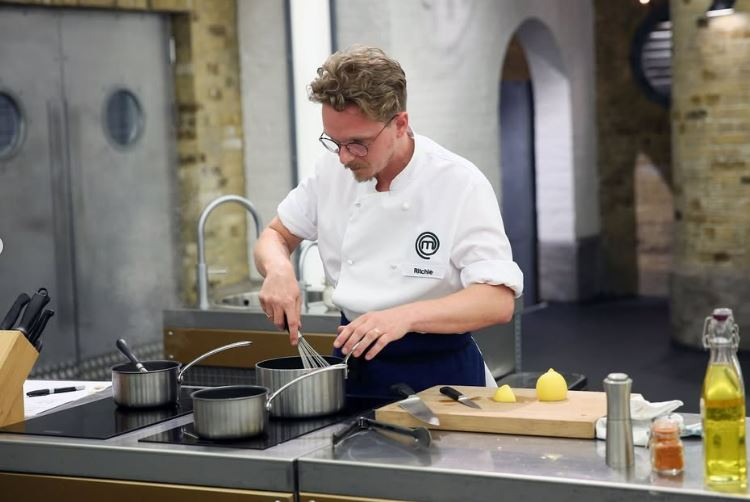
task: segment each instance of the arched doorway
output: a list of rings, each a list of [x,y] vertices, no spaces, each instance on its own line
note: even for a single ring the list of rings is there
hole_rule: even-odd
[[[523,170],[528,185],[520,199],[523,203],[503,202],[503,217],[507,227],[514,220],[531,220],[522,230],[526,240],[536,246],[536,254],[526,258],[521,257],[522,244],[514,255],[519,260],[531,260],[524,271],[531,286],[524,303],[528,305],[541,301],[575,301],[592,296],[597,287],[598,269],[598,212],[585,209],[598,207],[598,198],[593,148],[588,149],[586,143],[593,118],[585,109],[572,110],[573,92],[559,45],[549,27],[537,19],[528,19],[519,25],[514,37],[508,40],[507,58],[518,59],[519,54],[524,57],[528,72],[528,84],[515,86],[523,89],[525,105],[519,105],[509,94],[500,100],[500,137],[510,138],[514,129],[525,129],[527,158],[520,162],[521,167],[514,166],[501,151],[503,197],[516,197],[513,189],[515,172]],[[522,119],[515,115],[504,117],[509,108],[525,109]],[[513,143],[501,142],[501,149],[518,148]],[[578,122],[574,131],[574,114]]]
[[[513,37],[506,52],[500,79],[500,97],[499,104],[502,192],[502,210],[506,232],[510,241],[515,260],[524,273],[524,302],[527,307],[539,303],[538,286],[538,247],[536,201],[536,182],[534,144],[534,103],[531,76],[524,51],[517,37]]]

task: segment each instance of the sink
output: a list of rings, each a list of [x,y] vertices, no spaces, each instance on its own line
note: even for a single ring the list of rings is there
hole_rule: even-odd
[[[259,291],[250,291],[248,292],[243,292],[224,296],[220,301],[218,307],[227,308],[236,308],[250,310],[261,310],[259,299]]]
[[[253,311],[261,311],[259,299],[259,291],[248,291],[223,296],[215,306],[221,309],[225,309]],[[323,296],[323,292],[313,291],[309,291],[307,309],[302,314],[325,315],[339,315],[339,311],[335,308],[332,308],[322,300]]]

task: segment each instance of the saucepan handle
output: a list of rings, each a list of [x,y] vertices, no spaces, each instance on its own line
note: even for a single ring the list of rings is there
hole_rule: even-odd
[[[290,381],[271,394],[266,403],[266,409],[270,411],[272,401],[280,394],[288,388],[296,384],[301,381],[321,373],[329,371],[336,371],[343,370],[345,373],[347,368],[344,363],[337,364],[321,368],[302,375]]]
[[[198,362],[211,356],[215,354],[229,349],[239,347],[251,345],[252,341],[241,341],[237,342],[216,348],[206,353],[201,355],[187,364],[178,374],[178,383],[181,383],[183,378],[183,374],[192,366]]]

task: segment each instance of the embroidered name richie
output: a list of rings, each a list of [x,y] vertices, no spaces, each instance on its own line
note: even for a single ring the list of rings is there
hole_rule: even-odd
[[[430,269],[426,269],[414,267],[412,271],[416,274],[425,275],[433,275],[434,271]]]

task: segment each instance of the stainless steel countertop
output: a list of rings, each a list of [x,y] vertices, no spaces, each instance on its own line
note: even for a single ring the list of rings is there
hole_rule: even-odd
[[[377,432],[368,431],[355,436],[333,448],[322,448],[306,454],[298,460],[299,488],[301,492],[329,493],[342,495],[409,500],[450,501],[464,500],[469,501],[490,500],[537,501],[548,499],[557,501],[639,501],[645,497],[656,497],[659,501],[748,498],[747,494],[728,494],[711,491],[703,487],[703,458],[701,438],[684,438],[686,469],[680,477],[659,477],[651,474],[649,450],[636,446],[636,463],[630,473],[611,469],[605,464],[605,445],[604,441],[492,434],[432,431],[433,443],[427,450],[387,439]],[[684,414],[688,421],[700,420],[698,415]]]
[[[104,441],[9,434],[0,434],[0,471],[48,474],[290,492],[299,491],[370,497],[439,501],[504,499],[538,501],[550,496],[558,500],[592,500],[627,501],[656,496],[659,501],[740,498],[744,496],[712,492],[703,487],[701,439],[685,439],[686,472],[680,478],[660,478],[651,476],[647,449],[636,447],[636,466],[630,473],[611,470],[604,463],[604,443],[600,441],[505,435],[433,431],[433,443],[428,449],[422,450],[371,431],[360,433],[333,449],[330,435],[345,425],[338,424],[265,450],[257,450],[147,443],[139,443],[138,439],[190,422],[193,416],[189,415]],[[688,420],[697,420],[697,415],[685,415]]]
[[[294,461],[302,455],[330,444],[330,432],[318,431],[264,450],[259,450],[138,442],[139,439],[192,422],[192,413],[152,426],[106,440],[94,440],[0,433],[0,471],[129,480],[288,492],[295,492]]]

